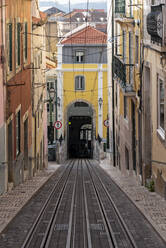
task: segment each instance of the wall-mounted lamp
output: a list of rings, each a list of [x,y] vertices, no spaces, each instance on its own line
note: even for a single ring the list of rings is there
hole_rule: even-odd
[[[100,97],[98,100],[99,106],[101,110],[101,107],[103,103],[103,99]]]

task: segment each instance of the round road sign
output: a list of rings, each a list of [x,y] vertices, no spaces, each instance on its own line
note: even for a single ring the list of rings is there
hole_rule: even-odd
[[[109,127],[109,120],[107,119],[108,120],[104,120],[104,125],[105,127]]]
[[[60,129],[62,126],[62,122],[60,121],[56,121],[54,125],[54,126],[56,129]]]

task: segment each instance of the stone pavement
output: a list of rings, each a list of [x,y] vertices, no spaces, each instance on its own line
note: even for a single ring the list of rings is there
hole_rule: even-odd
[[[166,241],[166,200],[165,200],[160,196],[154,192],[149,192],[149,190],[143,186],[141,184],[135,176],[123,175],[122,175],[120,170],[116,167],[113,167],[111,163],[108,159],[104,159],[106,160],[101,160],[100,165],[111,177],[113,180],[128,196],[137,207],[149,221],[157,232],[160,234],[162,238]]]
[[[53,174],[59,167],[55,162],[49,162],[48,167],[48,168],[42,171],[38,172],[36,176],[31,179],[24,182],[24,183],[19,185],[10,191],[0,196],[0,234],[2,231],[12,219],[20,210],[26,203],[35,193]]]

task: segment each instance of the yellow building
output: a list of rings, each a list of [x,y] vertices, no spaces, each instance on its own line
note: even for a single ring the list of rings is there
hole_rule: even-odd
[[[69,158],[74,157],[97,157],[99,153],[97,151],[99,147],[98,142],[102,151],[101,144],[106,143],[107,129],[104,125],[104,120],[107,120],[108,111],[107,78],[107,61],[106,42],[107,38],[106,34],[90,26],[85,26],[82,28],[80,27],[70,33],[62,40],[58,43],[58,56],[57,79],[57,96],[61,100],[57,108],[57,113],[58,121],[62,122],[62,127],[58,131],[58,138],[64,139],[62,151],[64,155]]]
[[[32,145],[33,143],[32,150],[32,173],[35,174],[39,170],[46,166],[48,161],[47,156],[47,107],[45,101],[47,97],[46,92],[47,87],[46,86],[45,72],[46,68],[45,41],[45,26],[46,16],[44,13],[40,12],[38,6],[37,1],[32,1],[32,32],[33,30],[32,41],[32,72]]]
[[[114,14],[113,18],[114,22],[113,29],[114,27],[113,33],[110,33],[110,29],[112,32],[112,1],[110,1],[108,5],[110,9],[108,19],[108,42],[109,40],[108,51],[110,44],[113,51],[113,61],[112,58],[112,49],[111,54],[108,52],[108,57],[110,67],[109,72],[113,70],[112,78],[109,78],[108,85],[114,84],[114,101],[112,106],[114,113],[114,133],[115,139],[113,140],[115,153],[115,165],[119,166],[123,173],[132,172],[138,175],[142,175],[141,152],[141,120],[139,112],[140,108],[140,83],[141,63],[140,59],[141,55],[141,51],[140,47],[142,36],[142,1],[125,1],[115,1],[115,4],[113,12]]]

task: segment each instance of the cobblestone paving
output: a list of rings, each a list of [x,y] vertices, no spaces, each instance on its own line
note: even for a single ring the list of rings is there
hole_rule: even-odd
[[[42,185],[52,176],[55,171],[55,170],[60,166],[54,163],[49,163],[48,168],[44,170],[39,172],[36,176],[31,179],[26,181],[22,184],[19,185],[10,191],[0,196],[0,232],[2,232],[2,231],[12,219],[26,203]]]
[[[119,169],[113,167],[108,159],[106,159],[101,161],[100,165],[111,177],[129,197],[141,211],[146,217],[153,226],[160,234],[166,242],[166,200],[165,200],[157,194],[153,192],[150,192],[136,180],[136,177],[127,175],[122,175]],[[36,177],[26,181],[9,192],[5,193],[4,195],[0,196],[0,233],[4,229],[11,220],[34,194],[51,176],[59,166],[55,163],[50,163],[48,169],[38,173]]]
[[[154,192],[150,192],[143,186],[141,184],[136,178],[135,176],[127,175],[122,175],[120,170],[119,169],[112,166],[110,161],[107,159],[101,161],[100,165],[111,177],[128,196],[134,203],[138,208],[146,217],[153,226],[159,233],[166,242],[166,200],[164,200],[164,199]]]

